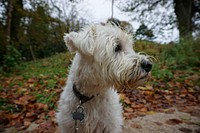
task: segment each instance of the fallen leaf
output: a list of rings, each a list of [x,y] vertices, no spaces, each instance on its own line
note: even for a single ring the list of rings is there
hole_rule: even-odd
[[[183,127],[179,128],[179,130],[185,133],[191,133],[192,131],[193,130],[186,128]]]
[[[21,114],[22,113],[16,113],[11,115],[12,119],[14,119],[18,118]]]
[[[26,113],[26,117],[31,117],[36,115],[34,111],[35,110],[31,110],[31,111]]]
[[[191,120],[191,117],[189,116],[184,116],[180,117],[182,120]]]
[[[171,97],[172,96],[168,95],[163,96],[167,99],[165,100],[171,101]]]
[[[133,112],[134,111],[133,108],[129,107],[125,107],[124,110],[127,112]]]
[[[148,111],[148,112],[145,113],[151,115],[152,115],[156,113],[157,112],[152,111]]]
[[[131,124],[131,127],[134,128],[138,129],[142,129],[142,126],[138,124]]]
[[[129,98],[125,98],[124,101],[124,103],[129,104],[131,104],[132,103]]]
[[[147,112],[147,108],[141,108],[140,111],[143,112]]]
[[[140,86],[136,89],[143,90],[147,90],[148,88]]]
[[[29,78],[28,81],[28,83],[34,83],[35,81],[35,79],[33,78]]]
[[[53,117],[55,116],[55,112],[56,111],[52,110],[48,112],[48,116]]]
[[[182,123],[184,121],[182,121],[178,119],[170,119],[165,122],[170,125],[174,125]]]
[[[24,119],[24,126],[28,127],[31,123],[31,120],[29,119]]]
[[[144,105],[142,104],[137,104],[139,105],[132,104],[131,107],[136,109],[144,107]]]
[[[50,121],[46,121],[38,126],[34,131],[34,132],[41,133],[54,133],[56,129],[56,124],[49,120]]]
[[[146,95],[153,95],[154,93],[155,92],[151,91],[148,90],[143,93]]]
[[[24,96],[23,96],[16,100],[13,100],[14,103],[20,105],[26,105],[30,102],[35,101],[35,97],[34,96],[26,95]]]
[[[123,113],[126,119],[132,119],[132,118],[136,116],[134,115],[136,114],[132,113],[125,112]]]
[[[146,113],[144,112],[137,112],[137,114],[136,112],[137,116],[146,116]]]
[[[188,90],[188,92],[192,93],[195,92],[193,88],[189,87]]]
[[[120,99],[124,100],[126,97],[127,96],[123,93],[120,93],[119,95]]]
[[[153,122],[157,125],[162,126],[163,124],[164,123],[158,122]]]
[[[64,79],[60,80],[58,84],[61,86],[64,86],[66,82],[66,81],[67,80]]]
[[[34,104],[36,109],[41,110],[46,110],[48,108],[47,104],[40,103],[36,103]]]
[[[168,114],[173,114],[175,111],[175,109],[170,109],[172,108],[168,109],[165,109],[164,112]]]

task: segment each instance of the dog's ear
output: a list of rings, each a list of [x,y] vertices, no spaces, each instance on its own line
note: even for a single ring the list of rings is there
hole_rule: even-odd
[[[88,28],[78,33],[74,32],[68,33],[70,34],[65,34],[64,39],[65,42],[70,52],[73,52],[77,51],[82,54],[87,55],[93,55],[94,51],[94,29],[90,27],[91,28]]]
[[[75,52],[76,50],[76,48],[74,42],[75,39],[78,38],[78,33],[74,32],[70,32],[72,33],[66,34],[64,36],[64,41],[67,47],[70,52]]]

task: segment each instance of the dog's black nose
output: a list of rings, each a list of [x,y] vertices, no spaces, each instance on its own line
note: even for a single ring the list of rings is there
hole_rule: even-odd
[[[150,72],[152,68],[152,64],[148,61],[144,60],[142,60],[141,64],[142,70],[143,68],[146,72]]]

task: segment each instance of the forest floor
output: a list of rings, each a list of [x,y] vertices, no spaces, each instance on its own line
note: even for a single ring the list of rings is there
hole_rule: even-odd
[[[124,111],[123,115],[125,120],[124,133],[200,133],[200,68],[190,68],[182,70],[174,69],[169,69],[165,66],[155,64],[152,73],[152,78],[142,87],[132,90],[126,90],[119,93],[120,97],[120,101],[123,106]],[[0,75],[0,132],[5,133],[51,133],[58,132],[57,124],[55,119],[55,115],[57,107],[57,102],[62,91],[62,87],[65,85],[69,68],[70,60],[65,58],[70,58],[68,54],[60,54],[50,58],[40,60],[36,62],[28,62],[23,64],[19,70],[9,74],[10,75]]]
[[[158,113],[151,114],[134,118],[125,120],[123,129],[123,133],[200,133],[200,107],[191,107],[187,109],[189,110],[181,110],[176,108],[172,108],[168,109],[168,112]],[[44,127],[48,128],[48,124],[50,127],[53,123],[44,122],[40,124],[37,124],[34,122],[30,124],[30,125],[27,129],[19,130],[17,128],[13,127],[7,128],[1,131],[4,133],[24,133],[24,132],[28,133],[32,133],[43,132],[42,130],[40,131],[38,130],[41,125],[47,125]],[[56,133],[60,133],[56,126],[53,131]],[[48,130],[45,131],[48,132]]]

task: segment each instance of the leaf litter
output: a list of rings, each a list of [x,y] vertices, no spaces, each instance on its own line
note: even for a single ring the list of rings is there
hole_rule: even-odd
[[[57,126],[55,118],[55,114],[58,100],[59,96],[62,91],[62,88],[65,84],[67,79],[60,75],[51,76],[39,75],[41,76],[27,78],[22,76],[4,77],[0,77],[0,111],[0,131],[4,131],[6,128],[15,127],[18,131],[22,130],[26,131],[26,130],[33,122],[39,125],[34,129],[30,132],[54,132],[57,130]],[[120,102],[122,103],[124,111],[124,119],[130,119],[142,116],[151,115],[155,114],[158,112],[168,113],[169,114],[175,112],[171,107],[175,107],[179,109],[179,111],[189,113],[192,115],[200,117],[200,110],[193,108],[200,105],[200,87],[195,83],[199,81],[200,77],[199,75],[194,73],[187,77],[184,75],[188,74],[183,71],[174,71],[174,79],[168,81],[161,79],[157,79],[153,77],[145,86],[132,90],[124,90],[123,92],[119,92],[120,98]],[[188,117],[187,119],[169,119],[166,123],[171,125],[178,124],[182,123],[186,121],[191,121]],[[144,127],[141,126],[143,125],[133,124],[132,127],[140,129]],[[181,128],[180,130],[183,132],[191,132],[187,129]],[[159,125],[163,125],[163,123],[155,122],[155,124]],[[186,77],[183,79],[179,78],[181,77]]]

